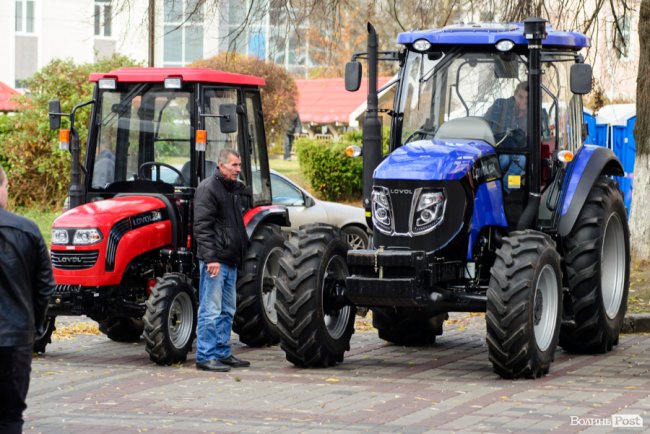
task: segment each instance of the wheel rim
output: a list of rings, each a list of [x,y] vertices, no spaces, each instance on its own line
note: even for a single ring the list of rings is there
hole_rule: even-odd
[[[558,296],[558,286],[556,273],[551,265],[545,265],[542,269],[538,277],[535,289],[533,308],[534,328],[534,334],[538,348],[542,351],[549,349],[553,339],[557,322],[559,301]]]
[[[359,235],[351,232],[347,232],[349,233],[346,233],[346,241],[350,248],[354,250],[362,249],[366,249],[366,244],[364,239]]]
[[[261,288],[262,300],[265,314],[269,322],[275,325],[277,324],[277,311],[275,307],[275,304],[277,292],[275,284],[275,277],[278,275],[280,266],[279,261],[283,253],[282,247],[274,247],[269,253],[266,260],[263,265],[263,272],[261,282]],[[269,280],[273,282],[273,285],[268,285]]]
[[[323,279],[323,286],[322,291],[323,299],[331,295],[329,289],[333,287],[336,281],[345,280],[348,274],[347,264],[342,256],[334,255],[328,262]],[[325,325],[329,334],[333,339],[337,339],[344,335],[351,315],[351,306],[345,306],[340,309],[333,311],[328,314],[323,311]],[[327,304],[323,300],[323,305]]]
[[[603,303],[607,317],[613,320],[617,315],[621,305],[624,291],[626,266],[625,265],[625,242],[623,226],[620,218],[617,213],[612,213],[606,225],[605,229],[601,255],[601,288]]]
[[[177,348],[183,348],[190,338],[193,326],[193,310],[191,298],[186,292],[181,292],[174,297],[169,308],[168,323],[169,336],[171,343]]]

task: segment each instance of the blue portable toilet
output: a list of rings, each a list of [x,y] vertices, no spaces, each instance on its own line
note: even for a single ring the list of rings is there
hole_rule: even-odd
[[[636,152],[636,145],[633,133],[636,119],[636,104],[612,104],[601,108],[596,119],[596,123],[605,124],[609,125],[609,132],[607,146],[612,149],[622,163],[625,174],[623,177],[616,177],[619,184],[624,195],[624,202],[629,216],[632,198],[633,184],[633,175]]]
[[[633,133],[636,119],[636,115],[626,120],[625,125],[612,125],[611,140],[613,150],[620,160],[623,165],[625,176],[617,178],[624,194],[625,205],[629,215],[631,205],[632,197],[634,174],[633,175],[636,152],[636,145]]]
[[[588,127],[588,134],[585,140],[585,144],[590,144],[607,147],[608,145],[608,125],[605,123],[598,123],[596,117],[587,110],[584,110],[583,114],[583,118]]]

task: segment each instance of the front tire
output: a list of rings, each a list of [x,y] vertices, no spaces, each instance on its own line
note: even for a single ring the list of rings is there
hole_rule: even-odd
[[[627,307],[630,269],[629,232],[622,194],[614,181],[602,175],[592,188],[571,232],[563,241],[566,252],[565,259],[570,295],[565,302],[565,308],[568,314],[572,316],[563,328],[560,337],[560,346],[567,351],[579,353],[604,353],[611,350],[617,343]]]
[[[277,313],[275,307],[276,291],[275,282],[279,267],[279,260],[283,253],[284,240],[279,226],[263,224],[258,227],[253,236],[237,282],[237,310],[234,318],[233,329],[239,336],[240,341],[249,346],[256,347],[276,344],[279,340],[277,328]]]
[[[348,245],[344,242],[339,229],[325,225],[302,226],[296,235],[285,243],[285,253],[280,262],[281,267],[277,284],[278,290],[276,304],[281,347],[285,352],[287,360],[297,366],[304,367],[325,367],[332,366],[343,361],[345,351],[349,350],[351,336],[354,332],[355,307],[342,303],[345,280],[349,274],[346,259]]]
[[[103,333],[110,339],[117,342],[138,342],[145,326],[142,319],[127,317],[113,317],[99,322],[99,330]]]
[[[496,251],[496,259],[491,270],[491,276],[487,294],[487,309],[486,316],[489,357],[495,372],[503,378],[536,378],[547,374],[554,357],[559,335],[562,306],[562,295],[560,257],[551,238],[547,234],[529,230],[510,233],[508,237],[503,238],[502,246]]]
[[[149,354],[152,361],[160,365],[168,365],[185,361],[188,353],[192,348],[197,322],[197,312],[196,291],[191,285],[191,280],[187,276],[176,273],[170,273],[164,275],[151,290],[151,294],[146,302],[146,311],[144,317],[144,336],[146,344],[146,350]]]

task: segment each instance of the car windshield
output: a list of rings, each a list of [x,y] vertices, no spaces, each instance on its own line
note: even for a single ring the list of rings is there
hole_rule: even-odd
[[[141,179],[160,179],[161,181],[179,185],[188,183],[189,179],[182,180],[179,175],[185,164],[189,164],[191,153],[191,124],[190,117],[191,91],[165,89],[162,85],[141,84],[132,87],[102,92],[97,119],[98,135],[94,164],[92,168],[92,188],[104,188],[114,182]],[[163,163],[164,165],[155,165],[150,163]]]
[[[467,52],[453,49],[446,53],[420,53],[409,50],[401,82],[398,111],[402,118],[400,136],[402,144],[415,140],[433,138],[441,125],[450,120],[469,117],[478,117],[487,121],[496,138],[519,128],[525,138],[526,130],[525,110],[527,102],[527,77],[526,58],[512,53],[488,52]],[[582,105],[579,98],[574,98],[568,90],[569,65],[575,61],[573,57],[546,53],[543,58],[542,115],[542,134],[547,139],[557,140],[560,148],[573,148],[581,141],[575,130],[571,130],[567,121],[572,116],[581,116]],[[525,111],[518,117],[517,104],[521,104]]]

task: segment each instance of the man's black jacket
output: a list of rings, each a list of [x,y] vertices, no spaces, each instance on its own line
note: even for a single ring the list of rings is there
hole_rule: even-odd
[[[242,263],[249,241],[243,221],[241,196],[244,192],[244,185],[240,182],[227,180],[222,177],[217,169],[212,176],[202,181],[197,188],[194,200],[194,221],[193,230],[198,249],[197,254],[198,258],[206,263],[217,262],[237,266]]]
[[[0,347],[27,345],[32,344],[36,333],[41,333],[43,327],[49,300],[55,288],[48,250],[37,226],[31,221],[0,208]]]

